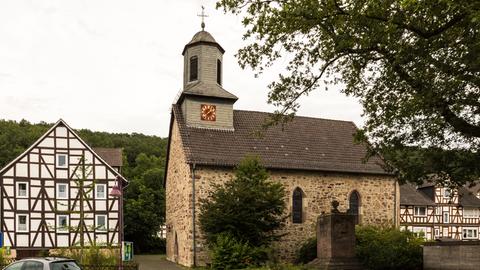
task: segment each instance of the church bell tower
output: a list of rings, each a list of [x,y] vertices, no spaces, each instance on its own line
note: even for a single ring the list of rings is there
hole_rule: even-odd
[[[204,30],[205,25],[202,17],[202,30],[196,33],[193,37],[190,42],[185,45],[182,53],[184,61],[183,90],[177,102],[181,107],[187,126],[192,127],[217,129],[228,130],[234,130],[233,115],[233,105],[238,98],[234,95],[227,91],[222,87],[223,73],[223,67],[222,69],[224,49],[216,41],[211,34]]]

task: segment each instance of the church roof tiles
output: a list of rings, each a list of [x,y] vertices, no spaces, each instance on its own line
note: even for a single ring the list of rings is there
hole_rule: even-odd
[[[188,163],[200,165],[225,166],[235,166],[247,155],[259,156],[266,167],[270,169],[288,169],[375,174],[387,174],[382,167],[382,162],[380,158],[375,156],[369,159],[366,163],[362,162],[367,150],[364,146],[353,142],[353,136],[357,129],[352,122],[297,116],[283,127],[280,125],[271,127],[266,130],[262,131],[262,126],[269,115],[268,113],[252,111],[234,110],[233,114],[234,122],[234,131],[188,127],[185,122],[179,105],[173,105],[173,114],[179,125],[180,132]],[[260,130],[261,135],[257,135]]]

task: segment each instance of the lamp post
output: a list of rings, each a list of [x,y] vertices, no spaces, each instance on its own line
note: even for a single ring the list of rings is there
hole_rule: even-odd
[[[120,176],[117,176],[116,180],[118,180],[116,184],[112,189],[110,193],[110,196],[118,198],[119,202],[118,204],[119,210],[119,218],[118,216],[119,224],[119,255],[119,269],[122,270],[123,268],[122,248],[123,242],[123,197],[122,180]]]

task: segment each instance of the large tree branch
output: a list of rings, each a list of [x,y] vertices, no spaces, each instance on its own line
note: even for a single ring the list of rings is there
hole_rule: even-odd
[[[442,99],[438,98],[435,102],[434,107],[442,116],[447,124],[448,123],[456,132],[462,133],[464,136],[480,138],[480,126],[472,124],[466,120],[460,117],[453,112],[449,106],[448,102]],[[400,65],[395,62],[394,58],[390,55],[386,51],[379,48],[379,53],[383,54],[392,66],[394,70],[402,80],[403,80],[408,84],[416,91],[420,93],[426,91],[427,89],[421,81],[413,79]]]

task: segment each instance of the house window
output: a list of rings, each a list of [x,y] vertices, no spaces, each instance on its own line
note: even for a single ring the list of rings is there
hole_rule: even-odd
[[[463,239],[478,239],[478,228],[464,228],[463,231]]]
[[[451,193],[451,189],[447,188],[445,188],[444,191],[444,198],[446,198],[450,199]]]
[[[222,84],[221,77],[222,73],[221,75],[222,69],[221,71],[222,65],[222,64],[220,60],[218,58],[217,61],[217,82],[220,86]]]
[[[436,207],[435,210],[435,214],[437,215],[441,215],[442,211],[442,207]]]
[[[95,187],[95,198],[98,199],[106,199],[106,184],[96,184]]]
[[[196,56],[192,56],[190,59],[190,63],[189,78],[189,82],[195,81],[198,80],[198,57]]]
[[[412,231],[415,236],[418,237],[425,238],[426,234],[425,229],[424,227],[413,227],[413,231]]]
[[[97,215],[96,218],[96,222],[95,227],[97,231],[106,231],[107,229],[106,221],[107,217],[106,215]]]
[[[417,206],[415,207],[414,208],[414,215],[417,216],[426,216],[426,207],[424,206]]]
[[[480,213],[479,209],[477,208],[464,208],[463,215],[464,218],[478,218]]]
[[[355,224],[359,224],[359,218],[360,198],[359,194],[357,191],[353,191],[350,195],[349,200],[349,212],[354,215],[355,215]]]
[[[443,222],[445,223],[449,223],[449,212],[444,212],[443,215]]]
[[[434,234],[435,232],[435,237],[440,237],[440,230],[439,229],[435,229]]]
[[[25,198],[28,197],[28,183],[24,182],[17,182],[17,197],[21,198]]]
[[[57,218],[57,231],[60,232],[68,232],[68,215],[58,215]]]
[[[28,215],[24,214],[19,214],[17,217],[17,231],[22,232],[28,232]]]
[[[56,166],[59,168],[66,168],[68,166],[67,159],[67,155],[65,154],[57,154],[56,157]]]
[[[295,223],[302,223],[302,219],[303,219],[302,215],[303,207],[303,194],[302,190],[298,187],[294,190],[292,198],[292,222]]]
[[[64,183],[60,183],[58,184],[57,185],[57,199],[67,199],[68,197],[68,185]]]

